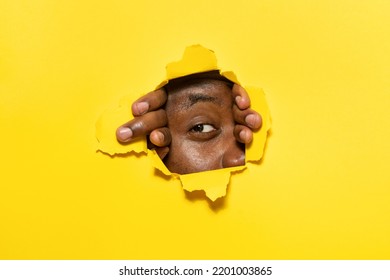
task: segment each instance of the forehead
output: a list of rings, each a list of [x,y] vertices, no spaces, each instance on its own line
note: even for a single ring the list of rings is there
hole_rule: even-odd
[[[195,79],[191,80],[186,80],[171,84],[167,89],[168,97],[167,106],[173,105],[177,108],[183,109],[187,109],[191,107],[195,104],[202,102],[208,102],[213,103],[220,106],[230,105],[232,101],[231,89],[231,85],[224,81],[211,79]]]

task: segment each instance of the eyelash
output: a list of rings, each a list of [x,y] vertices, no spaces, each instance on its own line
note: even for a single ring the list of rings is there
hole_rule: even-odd
[[[221,130],[217,128],[213,125],[206,123],[200,123],[195,125],[189,130],[189,134],[191,138],[195,141],[207,141],[212,139],[218,135],[220,131]]]
[[[205,124],[201,123],[203,124],[198,124],[192,127],[191,130],[192,132],[199,133],[208,133],[216,130],[216,129],[213,125],[207,124]],[[206,129],[204,128],[207,127],[207,131],[202,131],[202,130]]]

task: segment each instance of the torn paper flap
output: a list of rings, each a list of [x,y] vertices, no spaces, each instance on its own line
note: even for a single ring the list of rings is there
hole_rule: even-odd
[[[116,139],[116,129],[121,125],[129,121],[133,118],[131,112],[131,106],[134,101],[129,98],[124,98],[117,108],[113,108],[103,113],[96,124],[96,137],[98,141],[98,149],[110,155],[121,154],[125,154],[133,151],[137,153],[146,152],[153,166],[164,174],[180,180],[184,190],[191,192],[194,191],[204,191],[205,195],[212,201],[225,196],[232,172],[244,170],[246,166],[240,166],[215,170],[206,171],[182,175],[171,173],[161,160],[155,151],[148,150],[147,145],[146,136],[125,145],[119,143]],[[240,84],[234,72],[230,71],[223,71],[218,67],[216,57],[214,52],[199,45],[195,45],[187,47],[181,60],[170,63],[166,66],[166,79],[159,83],[156,89],[163,87],[171,80],[177,78],[199,73],[218,70],[220,74],[236,84]],[[242,86],[246,89],[251,101],[251,108],[258,112],[262,118],[262,125],[261,129],[253,133],[253,140],[251,144],[247,145],[245,153],[246,163],[251,162],[258,163],[262,157],[268,132],[271,125],[271,120],[269,110],[265,98],[264,93],[261,89],[254,87],[248,87]]]
[[[146,138],[140,138],[133,141],[127,144],[122,144],[117,141],[116,136],[116,131],[118,127],[128,122],[133,119],[131,111],[131,106],[133,101],[131,97],[124,97],[120,102],[119,106],[115,108],[108,109],[101,115],[96,123],[96,128],[97,150],[98,150],[111,156],[118,154],[126,154],[132,151],[137,152],[135,153],[147,152],[147,145]]]
[[[227,187],[229,183],[230,179],[231,173],[242,170],[246,168],[246,166],[238,166],[236,167],[226,168],[222,169],[207,171],[183,175],[180,175],[180,179],[184,190],[191,192],[194,191],[204,191],[205,195],[213,202],[219,198],[224,197],[226,194]]]

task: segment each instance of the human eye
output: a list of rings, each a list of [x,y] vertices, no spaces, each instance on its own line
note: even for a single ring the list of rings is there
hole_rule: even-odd
[[[219,129],[213,125],[205,123],[198,123],[200,124],[193,125],[190,129],[188,133],[190,138],[191,139],[195,141],[207,141],[212,139],[217,136],[220,132],[220,129]]]
[[[216,129],[213,125],[207,124],[196,124],[198,125],[193,126],[191,130],[192,132],[201,133],[206,133],[211,132],[216,130]]]

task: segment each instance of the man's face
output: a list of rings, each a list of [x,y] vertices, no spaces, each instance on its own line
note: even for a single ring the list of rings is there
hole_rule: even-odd
[[[168,119],[168,124],[172,137],[169,153],[164,161],[169,170],[174,173],[183,174],[243,165],[245,164],[245,147],[236,141],[233,131],[235,125],[232,111],[233,101],[231,89],[224,81],[208,79],[196,79],[198,80],[182,83],[168,90],[168,99],[166,105],[166,111]]]

